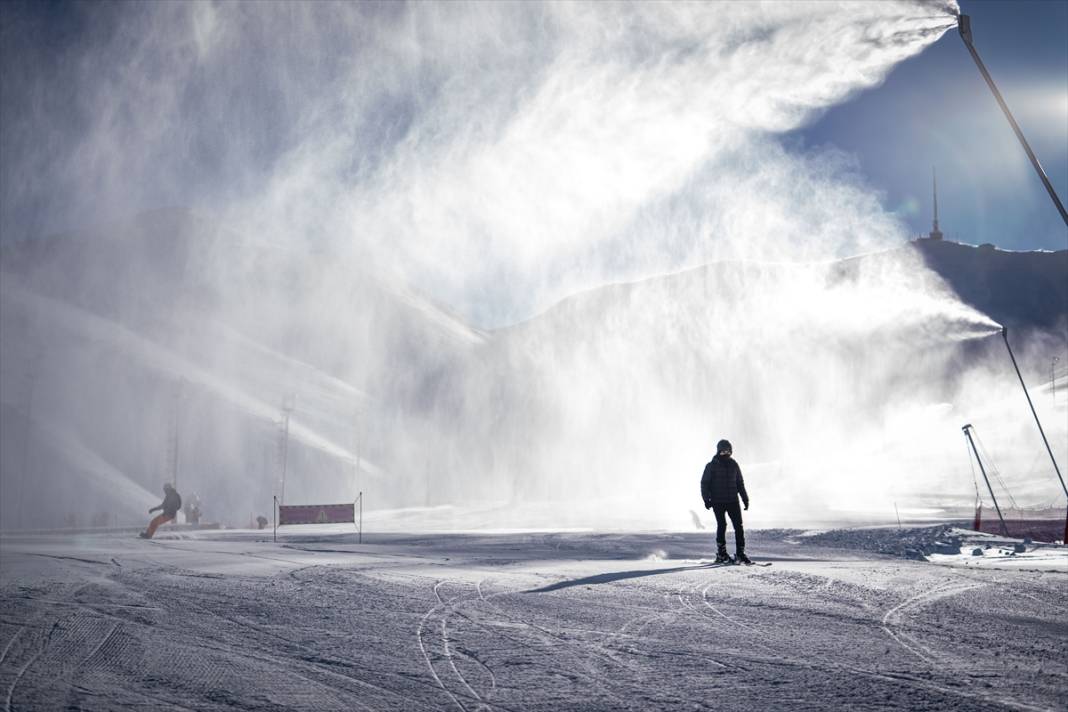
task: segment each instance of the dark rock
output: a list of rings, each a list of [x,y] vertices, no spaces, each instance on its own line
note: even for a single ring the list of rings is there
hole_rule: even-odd
[[[1014,553],[1026,553],[1026,548],[1025,544],[1021,543],[1014,544]]]
[[[935,525],[926,527],[910,528],[899,528],[889,527],[860,530],[856,529],[845,529],[833,530],[805,537],[800,542],[804,544],[866,551],[918,560],[926,560],[925,556],[927,552],[936,551],[936,543],[947,545],[955,544],[959,547],[959,539],[950,534],[952,527],[948,525]]]
[[[936,541],[933,545],[933,549],[934,553],[955,555],[960,553],[960,544],[958,543],[945,542],[941,541]]]
[[[983,556],[984,554],[983,550],[984,549],[976,547],[978,548],[973,549],[971,553],[972,556]]]

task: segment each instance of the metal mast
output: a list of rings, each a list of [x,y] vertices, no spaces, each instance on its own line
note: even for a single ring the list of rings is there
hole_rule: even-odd
[[[962,429],[972,449],[979,464],[980,468],[1000,521],[1002,535],[1008,537],[1007,527],[988,478],[983,462],[979,455],[970,431],[974,427],[970,424],[966,424]]]
[[[936,171],[935,167],[932,167],[933,206],[933,230],[935,233],[939,233],[938,213],[937,190],[937,184]]]
[[[933,200],[933,228],[928,238],[934,240],[943,240],[943,234],[939,228],[937,193],[937,184],[935,168],[936,167],[932,166],[932,178]]]
[[[279,442],[279,456],[281,463],[281,492],[280,503],[285,504],[285,491],[288,457],[288,447],[290,416],[294,408],[294,397],[288,396],[283,399],[282,408],[282,419],[280,423]]]
[[[1038,433],[1042,438],[1042,442],[1046,444],[1046,452],[1050,454],[1050,460],[1053,464],[1053,471],[1057,473],[1057,479],[1061,481],[1061,487],[1065,492],[1065,496],[1068,497],[1068,487],[1065,487],[1065,478],[1061,476],[1061,469],[1057,465],[1057,460],[1053,455],[1053,450],[1050,446],[1050,441],[1046,439],[1046,431],[1042,429],[1042,425],[1038,420],[1038,414],[1035,410],[1035,405],[1031,400],[1031,394],[1027,392],[1027,387],[1023,382],[1023,376],[1020,375],[1020,368],[1016,363],[1016,358],[1012,351],[1012,347],[1008,345],[1008,327],[1002,327],[1002,336],[1005,340],[1005,346],[1008,350],[1008,358],[1012,360],[1012,368],[1016,368],[1016,375],[1020,380],[1020,386],[1023,390],[1023,394],[1027,399],[1027,406],[1031,406],[1031,414],[1035,416],[1035,423],[1038,427]]]
[[[357,410],[357,415],[355,433],[355,450],[354,473],[354,489],[360,493],[360,480],[362,464],[362,448],[363,442],[362,433],[362,414]]]
[[[978,54],[973,44],[969,16],[965,14],[960,14],[958,24],[958,29],[963,41],[1001,109],[1009,122],[1016,136],[1023,147],[1033,166],[1066,225],[1068,227],[1068,213],[1060,200],[1040,163],[1028,143],[1021,130]]]
[[[171,428],[168,440],[168,470],[171,484],[176,488],[180,462],[181,424],[184,394],[185,378],[180,378],[177,383],[173,395]]]
[[[24,414],[24,427],[22,447],[22,466],[18,493],[17,518],[18,527],[20,530],[23,526],[25,490],[31,462],[31,441],[33,437],[33,417],[34,395],[38,377],[37,365],[41,362],[37,357],[27,377],[27,390]]]
[[[1057,463],[1033,405],[1019,369],[1007,337],[1008,327],[1002,327],[1002,334],[1013,365],[1041,436],[1050,457],[1059,481],[1065,494],[1068,498],[1068,489],[1058,467]]]
[[[1008,328],[1003,326],[1002,329],[1002,335],[1013,365],[1023,390],[1029,406],[1058,478],[1067,499],[1068,497],[1068,489],[1062,476],[1051,448],[1045,434],[1017,364],[1007,336]],[[1068,544],[1068,512],[1066,512],[1064,539],[1065,543]]]

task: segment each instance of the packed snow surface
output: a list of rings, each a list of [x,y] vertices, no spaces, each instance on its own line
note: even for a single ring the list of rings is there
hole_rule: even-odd
[[[167,532],[148,542],[129,534],[5,536],[0,542],[0,704],[5,709],[155,709],[474,710],[1062,709],[1068,692],[1068,569],[1063,548],[1047,548],[1028,565],[1007,569],[935,565],[847,547],[829,548],[796,531],[751,532],[749,554],[771,567],[713,566],[710,534],[538,533],[367,535],[360,544],[351,529],[290,527],[273,543],[270,531]]]

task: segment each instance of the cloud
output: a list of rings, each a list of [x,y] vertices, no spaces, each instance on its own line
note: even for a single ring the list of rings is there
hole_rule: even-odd
[[[811,182],[816,172],[837,204],[836,213],[878,244],[895,231],[853,175],[831,172],[779,149],[773,137],[811,119],[819,111],[881,81],[897,62],[922,50],[954,22],[945,3],[862,3],[569,4],[158,4],[73,7],[75,31],[54,62],[35,67],[41,51],[16,33],[51,19],[9,9],[4,102],[4,234],[17,235],[35,226],[70,227],[163,204],[184,204],[217,213],[249,234],[330,250],[416,284],[488,327],[521,317],[571,290],[623,275],[605,273],[617,246],[655,219],[691,216],[698,230],[683,248],[669,240],[645,264],[628,264],[625,275],[685,265],[747,226],[781,236],[779,244],[797,243],[806,202],[780,187],[794,175]],[[805,254],[825,254],[841,246],[837,235],[806,241]],[[739,218],[739,186],[767,219]]]

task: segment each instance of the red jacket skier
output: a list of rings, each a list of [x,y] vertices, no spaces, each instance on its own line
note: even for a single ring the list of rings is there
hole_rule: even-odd
[[[159,526],[174,519],[177,513],[181,508],[182,501],[180,495],[170,483],[165,483],[163,487],[164,488],[165,498],[161,504],[148,510],[150,514],[158,510],[162,510],[161,513],[151,520],[146,531],[140,534],[141,538],[151,539]]]

